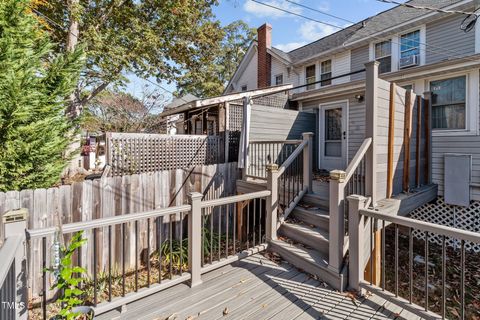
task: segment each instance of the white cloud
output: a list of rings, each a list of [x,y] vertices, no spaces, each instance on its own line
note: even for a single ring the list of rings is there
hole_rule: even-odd
[[[305,40],[311,42],[319,39],[331,34],[340,30],[341,29],[335,27],[323,24],[313,21],[307,21],[302,23],[298,31],[301,37]]]
[[[289,14],[280,10],[273,8],[276,7],[292,12],[299,14],[302,12],[301,8],[285,1],[279,0],[267,0],[261,1],[271,6],[271,7],[254,2],[250,0],[246,0],[244,4],[243,9],[247,12],[252,14],[258,17],[263,17],[276,18],[283,17],[289,15]]]
[[[298,48],[307,44],[307,42],[292,42],[290,43],[275,45],[275,47],[285,52],[288,52]]]
[[[326,1],[321,1],[318,5],[318,10],[323,11],[329,11],[330,9],[330,3]]]

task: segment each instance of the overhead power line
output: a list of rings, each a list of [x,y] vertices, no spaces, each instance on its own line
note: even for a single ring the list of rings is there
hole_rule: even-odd
[[[415,9],[424,10],[441,13],[459,14],[464,15],[478,15],[474,12],[469,12],[457,10],[450,10],[432,7],[427,6],[423,6],[411,4],[407,2],[403,3],[398,1],[392,0],[377,0],[377,1],[385,3],[395,4],[401,6]]]
[[[469,57],[462,56],[462,52],[433,45],[417,41],[411,40],[418,44],[425,46],[425,51],[442,55],[448,58],[455,58],[464,60],[469,61],[478,62],[478,59],[469,58]],[[300,14],[291,11],[271,4],[268,4],[258,0],[249,0],[259,4],[293,15],[300,17],[304,19],[316,22],[334,27],[340,30],[345,28],[323,21],[319,20]],[[300,6],[307,9],[312,11],[319,12],[320,10],[315,9],[305,5],[301,5],[293,1],[289,1],[289,3]],[[371,37],[380,41],[389,40],[386,38],[369,34],[364,37]],[[348,22],[353,23],[346,19],[337,16],[336,15],[337,19],[341,19]],[[390,39],[391,43],[395,44],[400,46],[401,44]]]

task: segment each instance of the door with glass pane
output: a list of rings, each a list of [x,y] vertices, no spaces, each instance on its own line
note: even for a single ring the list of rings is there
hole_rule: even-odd
[[[342,170],[346,168],[346,144],[347,140],[346,123],[346,104],[334,104],[336,105],[322,106],[320,108],[320,123],[319,127],[320,133],[320,168],[327,170],[341,169]]]

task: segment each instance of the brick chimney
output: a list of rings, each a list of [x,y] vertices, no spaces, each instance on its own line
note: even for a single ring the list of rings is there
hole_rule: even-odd
[[[270,86],[271,78],[271,57],[267,50],[271,48],[271,32],[272,28],[270,24],[266,23],[257,29],[258,54],[257,85],[258,88],[262,88]]]

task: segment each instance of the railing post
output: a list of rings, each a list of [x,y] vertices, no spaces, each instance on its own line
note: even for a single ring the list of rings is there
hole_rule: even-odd
[[[273,240],[277,240],[277,233],[278,211],[278,176],[278,164],[267,164],[266,168],[267,172],[267,190],[271,191],[271,195],[266,198],[266,235],[267,241]]]
[[[190,199],[191,211],[188,217],[188,254],[189,270],[191,274],[191,287],[197,286],[202,283],[201,276],[201,246],[202,240],[201,236],[202,230],[201,218],[202,212],[201,205],[202,193],[194,192],[189,195]]]
[[[1,298],[14,298],[16,301],[2,301],[2,308],[5,308],[7,303],[14,306],[15,319],[20,320],[27,319],[28,312],[27,311],[27,286],[26,269],[28,265],[26,251],[26,232],[28,216],[28,209],[22,208],[17,210],[13,210],[5,213],[2,218],[3,222],[5,241],[18,241],[18,247],[14,248],[10,248],[15,257],[13,263],[13,279],[5,279],[2,286],[1,284],[2,290],[6,290],[6,297]],[[5,313],[3,309],[0,313]]]
[[[358,212],[362,209],[366,208],[368,198],[357,195],[352,195],[347,197],[349,204],[349,229],[349,287],[357,291],[361,291],[359,284],[364,280],[365,242],[365,218]]]
[[[378,73],[379,61],[373,61],[365,64],[366,70],[366,79],[365,100],[366,110],[365,137],[367,138],[371,137],[372,141],[369,150],[365,155],[366,169],[365,175],[366,179],[365,185],[366,189],[366,195],[372,197],[372,205],[375,206],[377,201],[376,188],[377,167],[376,148],[377,123],[378,103]]]
[[[330,188],[329,201],[329,210],[330,214],[329,225],[329,268],[340,274],[342,265],[344,248],[344,193],[346,172],[339,170],[334,170],[330,172],[329,190]]]
[[[307,193],[311,193],[312,191],[313,166],[313,132],[307,132],[302,134],[303,140],[308,142],[303,151],[303,176],[304,186],[307,186]]]

